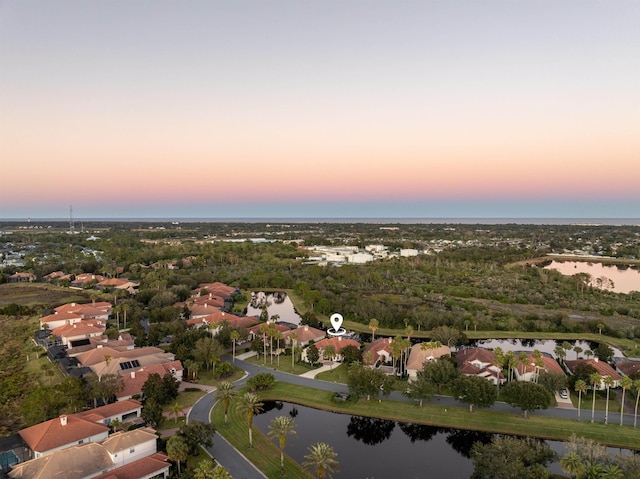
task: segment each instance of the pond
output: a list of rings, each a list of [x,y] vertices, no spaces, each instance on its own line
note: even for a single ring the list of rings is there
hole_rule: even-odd
[[[300,324],[301,318],[297,313],[288,295],[284,292],[252,292],[250,301],[248,305],[246,314],[249,316],[260,316],[263,307],[266,306],[269,317],[276,315],[280,316],[277,320],[298,325]]]
[[[272,402],[265,408],[270,410],[254,417],[254,422],[264,433],[268,432],[268,425],[273,418],[280,415],[293,415],[295,420],[297,436],[288,440],[285,452],[300,464],[305,461],[304,456],[308,454],[308,447],[318,442],[324,442],[332,446],[337,455],[340,470],[333,477],[342,479],[427,478],[468,479],[473,471],[472,461],[467,456],[471,446],[477,440],[490,442],[491,434],[466,431],[449,430],[435,427],[403,423],[379,419],[337,414],[296,405]]]
[[[301,465],[305,460],[304,456],[308,454],[308,447],[318,442],[324,442],[330,445],[337,454],[339,472],[333,475],[335,479],[415,479],[430,478],[469,479],[473,471],[473,463],[470,457],[471,448],[475,442],[489,443],[494,435],[489,433],[446,428],[332,413],[287,403],[270,401],[265,403],[265,412],[254,417],[254,423],[265,435],[272,419],[277,416],[290,415],[295,421],[297,435],[288,438],[285,453]],[[557,454],[565,454],[564,443],[557,441],[547,441]],[[559,463],[550,464],[549,470],[555,474],[563,474]],[[632,451],[608,448],[609,455],[628,454]]]
[[[633,291],[640,291],[640,270],[636,267],[631,267],[628,265],[607,265],[599,262],[577,261],[558,261],[554,260],[544,266],[545,269],[554,269],[566,276],[572,276],[579,273],[585,273],[590,275],[591,279],[590,284],[594,287],[609,290],[615,292],[628,294]]]
[[[489,339],[485,340],[476,340],[471,342],[471,345],[488,349],[494,349],[500,346],[504,352],[511,351],[518,352],[522,351],[531,352],[535,349],[552,357],[557,359],[554,351],[557,346],[562,344],[565,341],[526,339]],[[583,341],[567,341],[574,347],[581,347],[580,358],[585,358],[584,351],[588,350],[593,351],[598,347],[598,343]],[[577,353],[570,349],[567,353],[566,359],[576,359]],[[614,357],[625,357],[619,349],[611,347],[614,353]]]

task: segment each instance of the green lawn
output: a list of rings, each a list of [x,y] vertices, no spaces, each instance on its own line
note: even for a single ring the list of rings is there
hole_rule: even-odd
[[[197,380],[193,380],[185,378],[183,379],[189,382],[211,386],[216,386],[221,381],[229,381],[233,382],[239,379],[244,375],[244,371],[236,367],[234,372],[231,376],[226,378],[220,379],[215,378],[212,370],[207,371],[206,369],[198,371],[198,375]]]
[[[331,370],[320,373],[316,375],[316,379],[321,380],[345,384],[347,383],[347,377],[348,365],[344,364],[340,364]]]
[[[272,365],[269,356],[266,361],[266,367],[272,369],[297,375],[302,374],[316,368],[311,367],[308,363],[295,363],[293,369],[291,363],[291,356],[281,356],[279,366],[277,358],[273,357],[273,363]],[[246,359],[246,361],[259,366],[264,366],[264,360],[262,356],[258,360],[256,356]]]
[[[246,417],[231,407],[229,411],[229,420],[227,425],[224,424],[224,413],[223,408],[219,402],[212,412],[212,422],[216,425],[217,431],[229,441],[259,469],[268,477],[274,479],[282,477],[280,473],[280,452],[274,441],[270,441],[266,436],[254,426],[253,431],[253,448],[249,448],[248,427]],[[285,453],[285,473],[284,477],[296,479],[308,479],[313,477]]]

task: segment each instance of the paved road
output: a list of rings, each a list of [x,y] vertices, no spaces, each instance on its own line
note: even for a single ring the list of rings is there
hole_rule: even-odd
[[[216,459],[230,472],[235,479],[263,479],[267,477],[259,471],[237,450],[226,441],[223,437],[216,433],[214,437],[214,446],[207,451]],[[241,388],[251,376],[261,372],[270,372],[275,376],[276,380],[327,391],[340,392],[348,392],[346,385],[284,373],[267,367],[260,366],[241,360],[236,357],[235,364],[238,368],[244,369],[248,374],[235,384]],[[210,392],[201,398],[192,408],[187,419],[208,423],[213,405],[214,392]],[[577,419],[577,409],[564,407],[554,407],[549,409],[529,413],[529,415],[541,415],[551,417],[567,419]],[[430,402],[432,404],[453,407],[468,407],[467,405],[447,396],[434,396]],[[516,414],[521,414],[521,410],[499,401],[493,405],[491,409],[501,412]],[[393,391],[388,399],[396,401],[411,402],[400,391]],[[581,417],[583,421],[591,421],[591,410],[588,406],[582,408]],[[612,425],[619,424],[620,414],[616,412],[609,412],[609,421]],[[595,422],[604,422],[605,415],[603,411],[596,411]],[[633,415],[624,414],[624,424],[633,425]],[[225,357],[224,360],[232,360]]]

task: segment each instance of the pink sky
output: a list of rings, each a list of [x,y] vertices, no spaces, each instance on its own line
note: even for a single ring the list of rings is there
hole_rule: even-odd
[[[57,6],[45,1],[3,3],[0,7],[0,68],[0,218],[63,216],[70,203],[86,217],[119,213],[135,202],[137,214],[162,215],[159,205],[174,205],[190,217],[196,205],[206,215],[206,205],[225,204],[233,217],[233,204],[371,203],[371,214],[382,204],[455,202],[459,209],[428,210],[434,216],[482,214],[472,205],[487,201],[486,215],[554,215],[548,201],[571,202],[576,207],[558,215],[640,217],[640,55],[640,33],[632,19],[640,17],[639,3],[623,0],[614,8],[580,2],[532,1],[478,4],[470,1],[401,3],[381,1],[367,9],[362,2],[273,2],[270,8],[249,0],[237,4],[188,2],[180,10],[171,2],[78,1],[62,0]],[[528,204],[523,210],[492,208],[501,202]],[[609,205],[598,212],[592,206],[598,202]]]

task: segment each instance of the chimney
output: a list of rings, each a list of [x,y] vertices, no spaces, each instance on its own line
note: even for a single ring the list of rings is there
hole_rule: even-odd
[[[342,336],[338,336],[338,341],[342,341]]]
[[[599,358],[598,357],[594,357],[594,362],[598,363],[599,362]]]
[[[305,331],[308,331],[309,326],[307,325],[305,325],[304,328]]]
[[[76,306],[76,303],[71,303],[71,306],[74,307]]]
[[[67,424],[67,417],[66,415],[62,415],[61,417],[60,415],[60,422],[62,426],[66,426]]]
[[[136,374],[135,371],[131,371],[131,373],[130,374],[132,379],[135,379]]]
[[[103,345],[102,344],[98,344],[97,347],[97,349],[99,349],[103,348]]]

